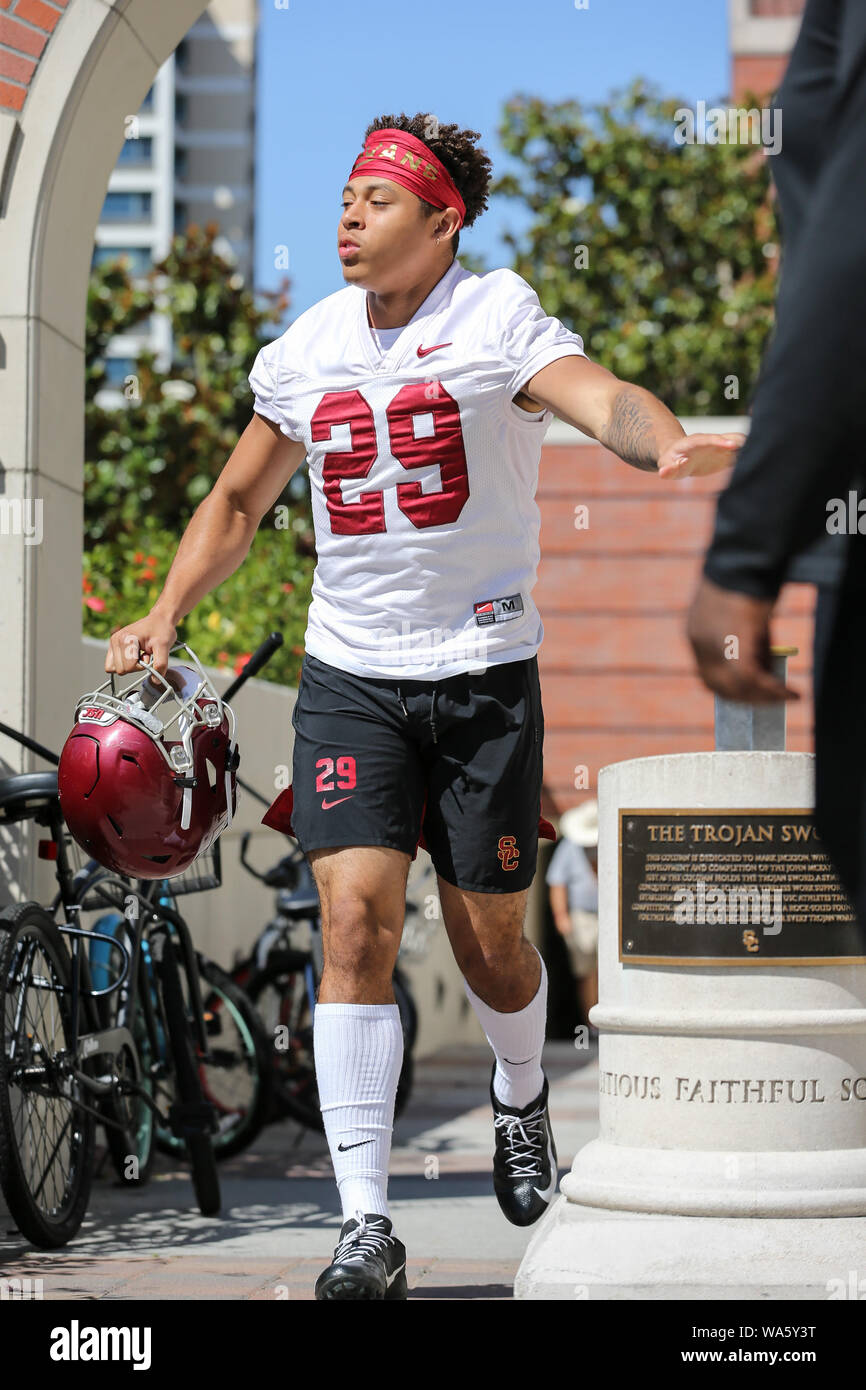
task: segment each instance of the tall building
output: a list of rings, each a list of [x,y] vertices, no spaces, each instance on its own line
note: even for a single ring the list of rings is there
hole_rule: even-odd
[[[214,0],[161,68],[139,111],[126,117],[126,136],[117,165],[112,172],[95,237],[94,264],[126,252],[133,273],[144,274],[167,253],[172,235],[192,223],[216,222],[220,226],[219,251],[235,265],[235,273],[250,281],[253,268],[253,250],[257,0]],[[112,339],[107,352],[108,384],[117,391],[134,371],[136,354],[144,346],[155,352],[160,368],[169,365],[171,349],[168,319],[157,313],[133,334]]]
[[[729,0],[729,26],[731,61],[731,98],[738,103],[747,91],[759,96],[771,94],[780,82],[799,29],[805,0]]]

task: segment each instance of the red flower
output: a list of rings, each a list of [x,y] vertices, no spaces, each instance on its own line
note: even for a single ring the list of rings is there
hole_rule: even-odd
[[[91,592],[93,588],[92,582],[85,576],[82,581],[82,588],[85,593]]]
[[[145,563],[149,566],[155,566],[157,562],[156,557],[150,555],[146,557]]]
[[[143,552],[139,551],[136,551],[133,558],[135,564],[139,564],[143,562],[144,558]]]
[[[98,597],[91,596],[85,599],[84,601],[87,607],[98,612],[103,612],[106,608],[106,604],[104,600]]]
[[[228,665],[230,661],[230,657],[228,653],[224,651],[220,651],[217,658],[221,665]]]
[[[292,648],[292,652],[295,654],[303,654],[304,650],[303,646],[299,645],[294,645]]]
[[[146,568],[141,571],[137,582],[153,581],[156,577],[156,572],[150,568]]]
[[[251,657],[252,653],[249,652],[240,654],[237,658],[233,669],[235,675],[240,675],[243,669]]]
[[[294,588],[294,583],[287,582],[283,583],[281,587],[283,592],[289,593],[293,592]]]

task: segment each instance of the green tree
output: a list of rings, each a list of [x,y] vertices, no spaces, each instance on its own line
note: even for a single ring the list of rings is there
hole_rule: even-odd
[[[215,247],[216,223],[201,229],[192,224],[184,235],[174,237],[168,255],[145,280],[131,280],[121,261],[95,268],[89,287],[86,361],[85,518],[87,541],[110,539],[139,525],[143,510],[171,530],[181,528],[212,485],[251,416],[252,399],[247,376],[259,346],[277,333],[267,328],[279,322],[288,303],[285,290],[256,297]],[[99,405],[97,395],[105,385],[105,346],[110,336],[127,332],[156,312],[168,316],[173,340],[172,362],[165,372],[157,369],[153,353],[141,352],[133,376],[126,381],[123,407]]]
[[[771,326],[778,252],[766,157],[758,146],[745,144],[678,144],[674,138],[679,101],[658,96],[638,81],[606,102],[586,107],[576,100],[553,103],[520,94],[507,102],[499,137],[522,168],[495,181],[492,192],[525,205],[532,217],[527,229],[504,237],[513,252],[513,268],[534,286],[547,312],[580,334],[590,357],[620,377],[651,390],[677,414],[744,414]],[[747,97],[745,106],[761,104]]]
[[[86,634],[106,638],[116,626],[142,616],[158,595],[182,533],[197,504],[207,495],[250,418],[254,402],[247,378],[259,346],[275,337],[288,301],[285,283],[276,293],[254,295],[215,247],[218,226],[212,223],[174,238],[167,257],[146,278],[131,278],[122,260],[95,267],[89,285],[86,359],[84,612]],[[233,667],[276,626],[285,632],[286,644],[265,670],[273,680],[296,682],[316,554],[306,470],[302,468],[262,523],[245,564],[187,617],[179,634],[208,662]],[[168,315],[172,336],[172,362],[162,371],[152,353],[142,351],[124,384],[122,404],[104,403],[106,343],[157,313]]]

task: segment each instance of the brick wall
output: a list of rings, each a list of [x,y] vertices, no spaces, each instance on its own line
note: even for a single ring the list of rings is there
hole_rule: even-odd
[[[752,93],[759,97],[765,97],[774,92],[779,85],[786,69],[789,55],[737,55],[732,60],[732,101],[736,104],[741,103],[746,93]]]
[[[71,0],[0,0],[0,109],[19,111],[23,108],[35,71],[49,38]]]
[[[750,0],[749,9],[751,14],[756,17],[787,17],[800,15],[804,7],[805,0]]]
[[[540,574],[534,594],[546,629],[539,657],[545,720],[545,815],[555,815],[597,792],[598,769],[608,763],[641,756],[713,749],[714,699],[696,676],[684,629],[685,616],[713,528],[714,498],[726,475],[667,483],[628,466],[597,444],[543,448],[537,499],[542,517]],[[788,748],[811,749],[811,618],[815,589],[805,585],[789,585],[783,591],[772,639],[801,648],[789,662],[791,681],[804,696],[788,713]],[[589,529],[574,529],[574,507],[581,503],[589,508]],[[588,767],[589,788],[574,788],[575,766]]]

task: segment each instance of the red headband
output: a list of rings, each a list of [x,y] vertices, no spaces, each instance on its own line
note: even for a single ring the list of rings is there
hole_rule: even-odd
[[[387,127],[371,133],[355,162],[350,177],[363,173],[379,174],[407,188],[423,200],[438,208],[455,207],[459,214],[461,227],[465,217],[465,205],[449,173],[428,146],[408,132]]]

